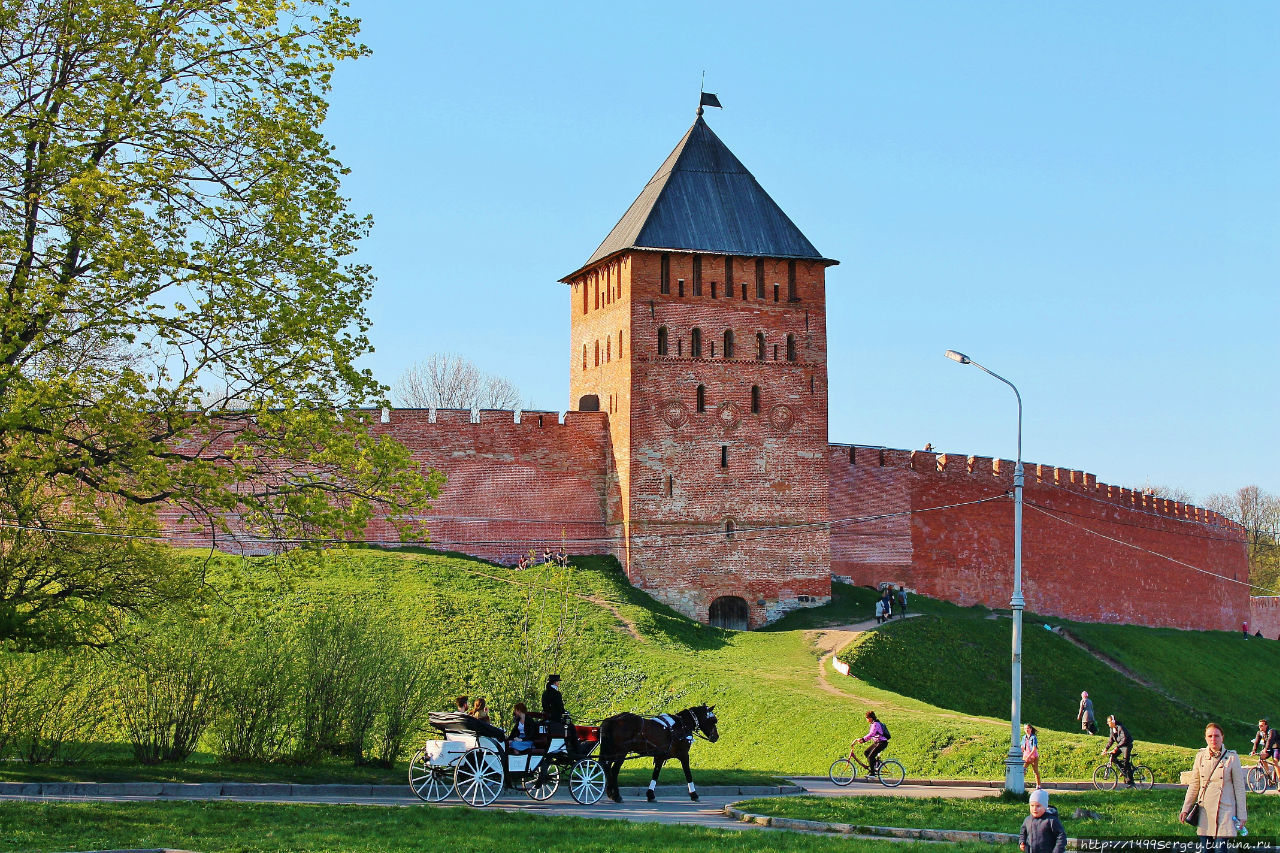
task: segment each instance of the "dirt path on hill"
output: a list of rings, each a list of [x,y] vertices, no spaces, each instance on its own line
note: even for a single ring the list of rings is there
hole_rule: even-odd
[[[646,642],[645,638],[639,633],[633,621],[625,617],[616,605],[602,598],[578,594],[578,597],[610,611],[619,621],[631,637],[640,642]]]
[[[1054,632],[1102,663],[1124,677],[1158,694],[1172,703],[1198,715],[1199,711],[1192,705],[1179,698],[1160,685],[1149,680],[1128,668],[1118,661],[1089,645],[1063,628],[1057,627]]]
[[[861,623],[810,630],[805,632],[805,638],[814,648],[822,653],[818,662],[818,688],[825,692],[843,698],[852,698],[850,694],[836,687],[829,679],[826,664],[838,650],[866,632],[877,629],[877,622],[872,619]],[[944,711],[934,715],[966,721],[999,724],[1008,722],[991,718]],[[859,698],[861,704],[878,707],[892,707],[888,702],[866,698]],[[922,614],[910,614],[899,618],[912,618]]]

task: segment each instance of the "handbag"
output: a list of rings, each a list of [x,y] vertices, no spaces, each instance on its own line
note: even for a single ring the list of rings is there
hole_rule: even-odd
[[[1206,788],[1202,788],[1196,801],[1187,809],[1185,813],[1180,815],[1180,820],[1189,825],[1198,825],[1202,807],[1201,803],[1206,792]],[[1208,777],[1206,783],[1210,780],[1225,757],[1227,750],[1224,748]]]

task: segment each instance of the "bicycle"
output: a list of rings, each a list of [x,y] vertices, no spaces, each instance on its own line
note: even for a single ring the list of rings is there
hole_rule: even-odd
[[[1280,781],[1275,770],[1268,770],[1260,764],[1249,768],[1246,775],[1246,785],[1249,790],[1255,793],[1265,793],[1268,788],[1280,788]]]
[[[1099,790],[1114,790],[1123,778],[1123,760],[1118,764],[1113,757],[1095,768],[1092,775],[1093,785]],[[1147,766],[1128,762],[1132,772],[1132,783],[1126,783],[1126,787],[1131,787],[1137,790],[1150,790],[1154,784],[1154,774]]]
[[[869,780],[873,778],[886,787],[893,788],[901,785],[905,777],[905,771],[902,764],[894,759],[884,759],[879,761],[879,765],[873,772],[854,755],[836,759],[831,765],[828,774],[831,781],[838,786],[846,787],[858,778],[857,766],[867,771],[864,777]]]

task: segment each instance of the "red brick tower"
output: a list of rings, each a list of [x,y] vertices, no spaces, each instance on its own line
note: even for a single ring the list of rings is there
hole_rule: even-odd
[[[700,116],[588,262],[563,280],[571,289],[571,396],[576,409],[607,411],[621,502],[608,510],[621,557],[631,582],[695,619],[734,628],[759,627],[793,608],[825,602],[830,597],[830,561],[825,300],[825,268],[837,262],[822,257]]]

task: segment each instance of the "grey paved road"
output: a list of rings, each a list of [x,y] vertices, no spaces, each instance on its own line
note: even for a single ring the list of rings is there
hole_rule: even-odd
[[[724,815],[723,806],[751,797],[749,793],[702,793],[699,803],[691,802],[682,788],[674,787],[661,791],[662,797],[653,804],[646,800],[641,789],[624,789],[624,803],[615,804],[605,799],[592,806],[576,804],[563,789],[550,800],[539,803],[518,792],[508,791],[489,808],[544,814],[739,829],[763,829],[759,826],[733,821]],[[96,792],[92,794],[36,795],[0,794],[0,799],[85,801],[90,800],[115,801],[209,800],[251,802],[349,804],[390,807],[447,807],[460,805],[460,801],[453,797],[440,804],[422,803],[405,788],[402,795],[360,796],[350,791],[319,793],[313,785],[308,792],[300,795],[286,793],[282,790],[264,791],[258,796],[235,794],[215,795],[197,785],[186,791],[169,788],[164,796],[154,793]],[[856,782],[847,788],[837,788],[825,778],[806,777],[795,781],[812,793],[825,796],[891,795],[976,797],[995,794],[992,788],[904,785],[896,789],[887,789],[878,784]]]

